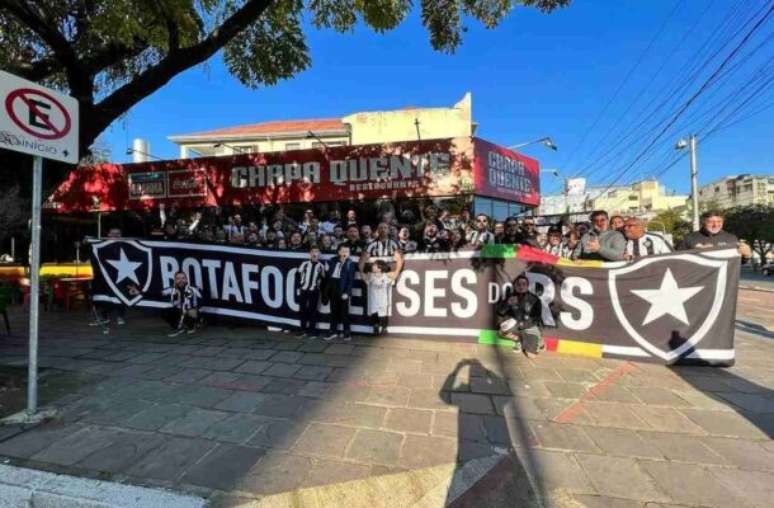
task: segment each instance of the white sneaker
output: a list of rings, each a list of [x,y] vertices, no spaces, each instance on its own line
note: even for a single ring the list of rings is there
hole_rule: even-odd
[[[335,340],[338,336],[338,334],[337,333],[333,333],[328,336],[324,337],[323,340],[329,342]]]
[[[98,319],[91,321],[87,325],[92,327],[99,326],[104,326],[108,324],[109,324],[109,320],[105,320]]]
[[[349,342],[353,339],[352,338],[350,334],[345,334],[347,335],[342,335],[342,340],[345,342]]]
[[[118,317],[116,321],[116,324],[119,326],[121,326],[125,325],[125,321],[123,318],[119,317]]]
[[[167,337],[175,337],[185,333],[185,329],[181,328],[180,328],[168,333]]]

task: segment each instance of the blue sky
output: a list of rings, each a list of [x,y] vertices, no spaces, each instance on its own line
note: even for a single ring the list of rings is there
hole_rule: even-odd
[[[467,90],[473,93],[473,110],[479,136],[505,146],[550,134],[560,149],[554,153],[535,145],[524,152],[539,159],[544,168],[558,168],[563,175],[591,173],[591,183],[610,184],[651,140],[645,129],[633,131],[628,139],[621,136],[641,119],[650,122],[645,105],[658,103],[675,80],[681,78],[708,37],[724,38],[717,29],[724,20],[730,20],[729,27],[738,28],[733,16],[755,13],[764,0],[744,1],[746,11],[734,10],[739,3],[728,0],[621,0],[576,0],[567,8],[546,16],[535,9],[517,8],[497,29],[487,30],[472,19],[463,45],[453,56],[433,51],[416,12],[395,31],[379,35],[362,26],[349,35],[311,29],[307,33],[313,61],[311,69],[273,87],[249,90],[228,74],[219,55],[206,64],[179,75],[163,89],[142,101],[104,133],[116,161],[127,161],[125,150],[135,136],[149,139],[154,156],[177,158],[178,147],[165,139],[169,135],[277,119],[335,117],[361,110],[391,109],[406,106],[452,106]],[[700,142],[699,160],[700,184],[728,174],[747,172],[774,175],[774,107]],[[727,75],[723,84],[707,90],[693,106],[707,108],[707,115],[691,120],[693,109],[689,109],[673,129],[653,146],[659,152],[647,163],[638,163],[620,177],[622,182],[664,172],[661,180],[669,187],[686,193],[689,185],[687,158],[664,170],[679,132],[700,131],[714,115],[710,99],[721,100],[724,90],[733,91],[773,52],[766,44]],[[704,78],[700,76],[663,114],[674,112],[682,101],[699,88]],[[753,48],[773,31],[771,19],[746,47]],[[561,189],[560,180],[544,174],[544,193]],[[706,67],[705,78],[734,44]],[[606,161],[588,166],[609,148],[612,152]],[[770,104],[774,97],[769,89],[757,104]]]

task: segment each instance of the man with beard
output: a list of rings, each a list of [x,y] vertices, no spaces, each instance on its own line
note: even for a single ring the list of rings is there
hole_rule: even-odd
[[[475,249],[479,249],[485,245],[492,244],[496,241],[493,233],[489,231],[489,217],[484,214],[477,214],[475,222],[475,230],[469,234],[468,239],[469,246]]]
[[[509,217],[505,223],[505,231],[501,243],[506,244],[520,244],[523,240],[523,236],[520,231],[518,222],[515,217]]]
[[[419,246],[419,251],[427,253],[444,252],[448,251],[449,247],[446,241],[439,237],[438,233],[438,229],[435,223],[430,222],[426,224],[423,236]]]
[[[587,232],[582,238],[574,253],[577,259],[592,260],[615,261],[620,261],[624,259],[624,254],[626,246],[626,239],[620,232],[609,229],[608,213],[604,211],[598,210],[591,213],[591,221],[594,228]]]
[[[535,224],[534,219],[528,217],[523,220],[522,227],[522,239],[521,244],[530,246],[539,249],[541,248],[537,235],[537,230]]]
[[[339,246],[347,246],[351,255],[359,255],[363,252],[364,248],[363,244],[360,238],[359,228],[358,228],[357,224],[350,224],[346,231],[346,239],[339,244]]]
[[[389,237],[389,227],[387,223],[382,222],[377,227],[377,238],[369,243],[366,248],[366,251],[369,257],[392,257],[397,251],[400,256],[399,243]]]
[[[500,336],[514,341],[514,352],[523,351],[528,358],[535,358],[539,350],[543,348],[543,342],[541,328],[542,305],[541,301],[536,295],[529,291],[529,281],[526,275],[522,273],[514,281],[514,294],[507,297],[498,304],[496,311],[499,321]]]
[[[701,216],[701,229],[686,236],[678,249],[681,250],[723,248],[736,248],[743,257],[750,257],[751,250],[748,244],[740,244],[736,236],[723,230],[724,218],[722,212],[715,210],[710,210],[705,212]]]
[[[627,261],[638,259],[647,256],[672,252],[672,247],[666,239],[657,233],[646,232],[642,220],[633,217],[626,220],[624,227],[624,234],[627,240],[626,249],[624,257]]]
[[[167,336],[174,337],[184,333],[191,334],[195,332],[200,320],[199,308],[201,304],[202,294],[200,289],[190,284],[185,272],[179,270],[174,276],[174,281],[172,286],[163,290],[162,294],[170,297],[170,306],[163,311],[163,316],[173,329]],[[134,297],[142,294],[137,285],[131,285],[128,289],[128,293]]]

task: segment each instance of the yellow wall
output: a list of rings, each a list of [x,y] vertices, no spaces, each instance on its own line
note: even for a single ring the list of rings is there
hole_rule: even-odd
[[[682,207],[686,204],[687,196],[669,196],[661,194],[661,188],[657,180],[646,180],[634,184],[630,187],[622,187],[615,190],[615,195],[607,195],[594,199],[592,203],[592,209],[606,210],[611,214],[623,214],[640,213],[665,210]]]
[[[472,100],[469,92],[451,108],[416,108],[391,111],[361,112],[344,117],[342,121],[351,125],[352,141],[353,145],[384,143],[404,141],[415,141],[418,137],[423,140],[457,137],[469,137],[473,135],[472,111]],[[417,119],[419,123],[419,136],[417,132]]]

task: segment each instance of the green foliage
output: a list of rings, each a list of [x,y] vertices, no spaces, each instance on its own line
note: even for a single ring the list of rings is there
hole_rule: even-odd
[[[29,79],[57,87],[77,98],[81,104],[81,146],[84,151],[109,124],[145,97],[156,91],[180,72],[202,63],[222,49],[227,69],[242,83],[253,88],[291,78],[311,65],[310,51],[306,43],[303,21],[308,18],[313,26],[347,33],[361,24],[381,33],[394,29],[409,15],[415,2],[410,0],[214,0],[0,0],[0,67]],[[428,29],[433,49],[451,53],[461,45],[466,21],[477,20],[492,29],[515,7],[528,6],[547,12],[569,4],[570,0],[419,0],[422,23]]]
[[[686,235],[692,231],[692,227],[691,223],[683,218],[681,212],[674,210],[667,210],[658,214],[650,223],[656,226],[663,226],[666,232],[672,235],[674,245],[678,245]]]
[[[766,251],[766,245],[774,244],[774,207],[766,205],[749,205],[751,206],[736,207],[726,211],[724,229],[743,239],[759,253],[763,257]]]

